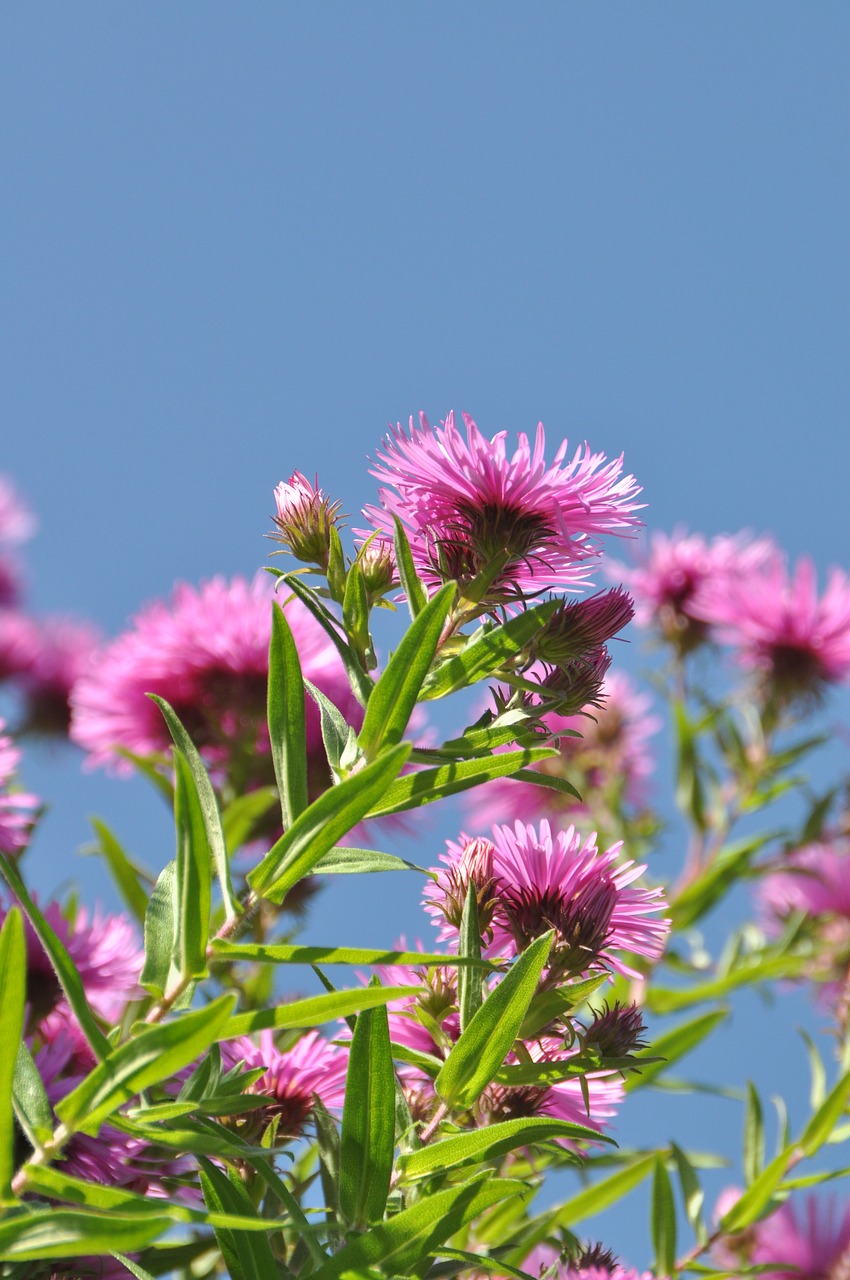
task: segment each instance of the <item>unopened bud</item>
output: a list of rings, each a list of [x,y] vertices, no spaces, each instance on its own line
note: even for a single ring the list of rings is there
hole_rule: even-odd
[[[534,657],[558,666],[586,657],[618,633],[632,619],[634,612],[634,601],[624,589],[618,586],[584,600],[562,602],[532,642]]]
[[[300,473],[295,471],[288,482],[281,482],[274,490],[277,512],[273,519],[277,530],[269,536],[284,544],[297,559],[326,571],[329,563],[331,529],[336,526],[340,503],[331,501],[318,487],[313,485]]]
[[[642,1039],[645,1029],[639,1007],[634,1004],[626,1006],[616,1002],[610,1008],[606,1002],[602,1011],[598,1012],[594,1011],[594,1019],[588,1028],[584,1040],[587,1045],[597,1050],[603,1057],[624,1058],[641,1048],[646,1048],[646,1041]]]
[[[388,541],[373,538],[358,551],[357,560],[363,579],[370,605],[382,599],[391,590],[399,585],[393,545]]]

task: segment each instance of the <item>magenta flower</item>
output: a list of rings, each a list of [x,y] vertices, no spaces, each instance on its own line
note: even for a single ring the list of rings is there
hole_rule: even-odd
[[[179,584],[168,602],[157,601],[138,614],[131,629],[104,648],[96,667],[77,683],[72,695],[72,738],[88,752],[90,766],[105,766],[115,773],[129,774],[131,766],[118,754],[121,748],[142,756],[167,750],[171,742],[159,709],[144,693],[156,692],[173,706],[210,765],[224,771],[237,758],[255,781],[272,781],[266,721],[266,693],[273,584],[269,576],[261,573],[254,580],[214,578],[198,587]],[[355,726],[360,714],[335,648],[317,622],[298,601],[290,601],[284,611],[294,632],[305,677],[319,687]],[[317,709],[307,700],[308,760],[317,785],[327,786],[328,778]]]
[[[27,845],[37,812],[41,802],[35,795],[13,790],[9,785],[19,766],[21,753],[10,737],[3,733],[5,722],[0,717],[0,851],[8,855],[16,855]]]
[[[246,1069],[265,1067],[265,1073],[249,1088],[249,1092],[269,1097],[269,1106],[263,1110],[266,1117],[280,1116],[283,1133],[300,1132],[312,1112],[314,1095],[318,1096],[329,1110],[340,1111],[344,1101],[348,1054],[346,1050],[327,1041],[319,1032],[314,1030],[306,1033],[289,1049],[282,1051],[277,1048],[271,1031],[262,1031],[260,1047],[246,1036],[221,1044],[222,1058],[227,1069],[242,1061]]]
[[[581,715],[563,716],[552,713],[542,716],[543,725],[556,736],[559,754],[531,767],[539,773],[566,779],[580,792],[582,800],[560,792],[511,779],[495,779],[465,794],[466,805],[475,825],[481,827],[497,820],[512,822],[529,818],[582,820],[583,815],[596,814],[600,804],[617,805],[624,803],[636,810],[647,802],[647,781],[656,763],[648,742],[661,728],[661,721],[650,713],[651,697],[637,690],[627,675],[615,671],[606,674],[597,705],[587,705]]]
[[[586,444],[563,466],[567,444],[563,442],[549,466],[544,459],[544,427],[539,423],[533,447],[524,433],[520,433],[518,448],[509,459],[503,430],[487,441],[470,416],[463,414],[467,440],[458,432],[453,412],[435,429],[420,412],[418,429],[411,418],[407,434],[399,423],[385,441],[372,472],[383,483],[379,491],[380,505],[363,509],[368,521],[388,538],[393,537],[393,516],[398,516],[408,532],[418,573],[431,587],[452,579],[467,587],[482,574],[482,598],[487,604],[511,603],[547,590],[571,590],[582,584],[590,571],[586,562],[600,553],[596,535],[624,533],[637,525],[635,497],[640,490],[632,476],[622,476],[622,457],[609,463],[602,453],[592,454]]]
[[[765,1280],[818,1280],[843,1274],[850,1259],[850,1205],[840,1210],[832,1200],[820,1202],[810,1196],[801,1204],[784,1203],[772,1214],[741,1233],[723,1238],[713,1251],[721,1266],[737,1270],[740,1264],[766,1268],[761,1273]],[[731,1210],[741,1194],[738,1189],[730,1188],[720,1196],[715,1214],[718,1219]]]
[[[655,626],[665,638],[683,653],[688,652],[708,638],[709,622],[694,611],[694,602],[705,587],[722,592],[730,580],[744,580],[777,552],[769,537],[753,540],[749,534],[721,535],[709,541],[699,534],[688,535],[680,529],[669,536],[658,531],[651,535],[649,548],[637,566],[630,566],[617,562],[607,562],[606,570],[612,579],[622,579],[635,595],[635,620],[641,627]]]
[[[553,834],[545,818],[537,828],[517,822],[513,826],[493,826],[492,891],[496,903],[491,920],[492,941],[487,950],[487,956],[508,956],[524,949],[533,939],[554,928],[556,936],[549,965],[561,976],[613,969],[628,976],[638,976],[617,952],[631,952],[654,960],[661,954],[670,923],[653,917],[666,906],[663,890],[630,887],[646,868],[629,862],[617,866],[620,843],[600,853],[593,834],[584,841],[573,826]],[[425,888],[425,908],[440,926],[439,939],[456,939],[458,930],[446,913],[453,867],[461,862],[471,838],[462,834],[459,843],[447,842],[448,853],[440,857],[449,869],[437,868],[437,880]]]
[[[16,545],[28,540],[36,530],[35,518],[17,493],[8,477],[0,474],[0,544]]]
[[[26,722],[29,729],[47,733],[67,734],[71,715],[69,703],[72,687],[91,667],[101,641],[100,633],[88,623],[68,618],[47,618],[37,625],[36,642],[21,681],[26,699]]]
[[[8,608],[0,608],[0,682],[21,677],[31,666],[38,650],[39,640],[37,625],[31,618],[14,609]]]
[[[786,700],[797,695],[817,693],[827,684],[842,682],[850,675],[850,578],[838,568],[831,571],[824,594],[818,596],[815,566],[808,557],[801,558],[792,576],[785,558],[777,553],[745,577],[728,579],[724,584],[705,584],[693,604],[694,615],[717,627],[721,640],[737,648],[740,663],[758,674],[766,691]]]
[[[596,1248],[572,1261],[566,1254],[560,1254],[552,1245],[542,1244],[535,1247],[522,1263],[522,1270],[532,1277],[551,1277],[555,1280],[654,1280],[651,1272],[640,1273],[636,1269],[625,1267],[615,1261],[607,1251]]]

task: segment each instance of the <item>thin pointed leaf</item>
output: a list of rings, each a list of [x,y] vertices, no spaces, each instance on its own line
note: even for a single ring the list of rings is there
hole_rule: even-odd
[[[24,1040],[18,1044],[13,1081],[13,1101],[16,1114],[32,1145],[36,1151],[53,1136],[53,1112],[43,1082],[34,1061],[32,1054]]]
[[[406,531],[398,517],[394,516],[395,531],[394,542],[395,557],[401,586],[407,600],[409,610],[414,620],[424,608],[429,600],[424,584],[417,574]]]
[[[481,958],[458,956],[451,954],[343,947],[304,946],[293,944],[232,943],[214,940],[213,949],[217,955],[229,960],[248,960],[258,963],[340,964],[351,965],[379,965],[456,966],[462,969],[471,967],[490,972],[496,967],[490,962]]]
[[[98,839],[98,850],[106,861],[119,892],[132,913],[139,923],[143,925],[149,894],[140,882],[138,871],[127,856],[122,846],[108,826],[97,818],[91,818],[90,822]]]
[[[0,1203],[15,1203],[11,1182],[15,1167],[14,1156],[15,1129],[13,1103],[13,1089],[17,1048],[22,1039],[26,993],[26,950],[22,918],[18,908],[11,906],[0,930],[0,985],[2,992],[0,1003],[0,1129]]]
[[[150,899],[146,913],[144,931],[145,961],[139,981],[146,990],[157,997],[163,996],[177,974],[177,969],[173,961],[179,911],[176,863],[172,860],[163,869],[158,878]]]
[[[671,1183],[663,1159],[658,1155],[655,1160],[651,1212],[652,1236],[655,1253],[655,1274],[661,1276],[672,1276],[676,1270],[676,1246],[677,1234],[675,1205]]]
[[[38,1206],[16,1216],[8,1215],[0,1222],[0,1261],[42,1261],[54,1258],[66,1259],[85,1256],[108,1256],[116,1250],[137,1250],[151,1244],[171,1226],[168,1217],[149,1214],[123,1215],[78,1209]]]
[[[103,1119],[140,1091],[173,1075],[206,1050],[218,1036],[230,1017],[234,1002],[233,995],[225,995],[204,1008],[183,1015],[171,1021],[146,1028],[111,1052],[76,1088],[57,1103],[55,1110],[59,1119],[69,1132],[81,1130],[95,1131]]]
[[[358,741],[367,758],[372,759],[387,745],[394,745],[402,740],[424,681],[435,655],[447,616],[455,598],[456,590],[453,582],[441,588],[412,622],[371,693]]]
[[[256,894],[274,902],[280,902],[287,892],[375,806],[401,770],[410,753],[410,744],[401,744],[384,753],[376,760],[338,785],[325,792],[305,810],[260,863],[248,876],[248,882]]]
[[[459,952],[464,958],[480,964],[481,958],[481,938],[477,904],[477,895],[474,882],[470,879],[460,925],[459,938]],[[465,1030],[483,1004],[483,984],[480,969],[465,967],[459,969],[457,978],[458,990],[458,1003],[461,1032]]]
[[[199,804],[213,862],[219,882],[226,914],[229,918],[239,913],[239,906],[234,894],[230,873],[230,869],[216,793],[200,755],[194,743],[171,706],[163,699],[154,694],[148,694],[161,710],[176,750],[182,754],[188,764]]]
[[[764,1166],[765,1150],[765,1139],[763,1111],[759,1095],[752,1082],[748,1082],[748,1096],[745,1116],[743,1166],[746,1185],[751,1185],[761,1173]]]
[[[179,906],[179,924],[177,934],[177,966],[181,977],[202,978],[207,975],[206,950],[208,941],[211,900],[211,852],[199,799],[188,763],[181,751],[174,754],[175,780],[175,825],[177,834],[176,889]]]
[[[97,1024],[88,1005],[81,979],[67,949],[51,928],[29,894],[13,861],[0,852],[0,869],[30,922],[48,957],[71,1008],[84,1035],[96,1058],[102,1058],[109,1050],[109,1043]]]
[[[279,793],[284,828],[289,828],[308,805],[307,756],[305,717],[305,691],[297,647],[291,630],[279,605],[275,602],[272,606],[272,624],[270,640],[267,709],[272,759]]]
[[[427,869],[400,857],[376,850],[352,848],[337,846],[324,855],[313,867],[311,874],[369,874],[379,872],[412,871],[427,875],[431,874]]]
[[[635,1055],[635,1066],[639,1068],[639,1074],[630,1076],[625,1085],[627,1090],[632,1090],[649,1084],[707,1038],[715,1028],[729,1016],[729,1008],[721,1008],[701,1015],[655,1038],[647,1049],[638,1051]],[[643,1060],[650,1057],[662,1060],[642,1065]]]
[[[558,755],[558,750],[549,747],[518,750],[500,753],[494,756],[454,762],[399,777],[387,788],[382,800],[376,803],[367,816],[376,817],[408,811],[479,785],[493,778],[511,776],[530,765]]]
[[[516,1149],[558,1139],[599,1141],[600,1133],[593,1128],[547,1117],[524,1117],[498,1123],[431,1143],[414,1152],[399,1157],[398,1166],[401,1177],[408,1180],[443,1172],[470,1163],[484,1164],[499,1159]]]
[[[390,1186],[395,1142],[395,1081],[386,1008],[379,1007],[359,1013],[350,1045],[340,1143],[339,1203],[341,1211],[350,1225],[360,1227],[383,1218]]]
[[[704,1193],[695,1169],[685,1153],[674,1143],[670,1143],[670,1151],[676,1165],[687,1219],[700,1241],[704,1240],[706,1235],[701,1215],[704,1201]]]
[[[225,1040],[267,1029],[304,1028],[321,1025],[360,1011],[420,993],[421,987],[410,986],[344,989],[274,1007],[237,1015],[230,1019],[216,1038]]]
[[[364,671],[354,651],[341,636],[336,621],[315,593],[295,575],[283,575],[281,579],[291,591],[305,606],[319,623],[334,645],[343,663],[353,693],[362,706],[366,706],[373,685],[372,681]]]
[[[314,1095],[313,1113],[320,1166],[320,1172],[324,1201],[328,1211],[328,1218],[331,1222],[339,1210],[340,1144],[340,1135],[337,1125],[318,1095]]]
[[[435,1082],[436,1091],[449,1108],[467,1108],[474,1103],[501,1067],[515,1040],[527,1011],[551,948],[553,933],[549,932],[536,940],[524,951],[501,981],[493,990],[451,1050]]]
[[[348,740],[349,726],[344,716],[323,692],[308,680],[304,679],[306,691],[319,709],[322,737],[328,761],[333,771],[339,770],[341,758]]]
[[[443,663],[432,673],[423,689],[423,699],[434,699],[443,697],[488,677],[507,661],[523,651],[552,615],[559,602],[551,600],[525,610],[501,625],[486,627],[470,639],[460,652]]]
[[[251,1232],[215,1227],[215,1236],[232,1280],[279,1280],[280,1273],[268,1241],[263,1235]],[[256,1212],[246,1192],[232,1183],[226,1174],[203,1157],[199,1157],[199,1176],[206,1205],[211,1212],[240,1214],[246,1216]]]

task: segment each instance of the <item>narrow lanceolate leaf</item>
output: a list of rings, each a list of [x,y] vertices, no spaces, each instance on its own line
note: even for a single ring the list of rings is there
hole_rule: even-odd
[[[291,630],[279,605],[272,605],[272,625],[269,650],[269,668],[267,710],[272,759],[280,798],[283,826],[287,829],[308,806],[307,759],[305,716],[305,688],[296,644]]]
[[[699,1241],[705,1241],[706,1233],[702,1220],[702,1208],[704,1201],[704,1192],[695,1169],[685,1153],[675,1144],[671,1142],[670,1147],[672,1156],[677,1168],[686,1216]]]
[[[607,1178],[583,1189],[556,1209],[545,1213],[535,1220],[532,1231],[525,1237],[524,1251],[518,1259],[511,1255],[511,1261],[520,1262],[526,1257],[529,1249],[562,1226],[571,1230],[581,1221],[597,1215],[617,1202],[646,1179],[654,1168],[655,1156],[651,1155],[642,1156]]]
[[[294,595],[301,601],[322,627],[336,648],[347,674],[352,691],[359,702],[365,707],[374,683],[364,671],[352,648],[340,634],[338,624],[316,593],[296,575],[283,575],[282,579]]]
[[[555,611],[558,601],[548,601],[522,612],[501,625],[483,629],[471,638],[460,652],[440,665],[429,678],[423,690],[423,699],[436,699],[466,687],[489,676],[507,661],[522,651]]]
[[[42,1080],[34,1061],[32,1054],[25,1041],[21,1041],[18,1045],[13,1078],[13,1103],[16,1115],[21,1126],[34,1149],[38,1150],[52,1137],[54,1125],[52,1109]]]
[[[453,762],[433,768],[428,768],[397,778],[386,790],[382,798],[376,803],[367,816],[375,817],[408,811],[484,783],[492,778],[511,776],[530,765],[558,755],[558,750],[551,748],[532,748],[506,752],[489,757]]]
[[[358,741],[367,758],[374,758],[385,746],[398,744],[403,737],[427,673],[435,656],[442,631],[456,592],[455,584],[449,582],[439,590],[412,622],[371,693]]]
[[[148,895],[140,880],[138,871],[129,859],[122,846],[108,826],[97,818],[91,818],[90,822],[98,839],[98,849],[109,867],[113,879],[124,901],[138,922],[143,925],[148,899]]]
[[[588,1127],[546,1117],[534,1117],[509,1120],[428,1144],[415,1151],[399,1157],[398,1165],[401,1176],[408,1181],[471,1163],[484,1163],[500,1158],[514,1150],[554,1139],[599,1140],[599,1132]]]
[[[280,902],[288,891],[305,875],[376,805],[395,779],[409,756],[411,744],[401,744],[384,753],[376,760],[338,785],[325,792],[301,814],[248,877],[249,884],[256,894],[274,902]]]
[[[715,1028],[728,1017],[729,1008],[721,1008],[701,1015],[653,1039],[651,1046],[635,1053],[635,1066],[639,1067],[639,1074],[630,1075],[625,1084],[627,1091],[647,1085],[706,1039]],[[643,1060],[650,1057],[661,1060],[641,1065]]]
[[[474,1103],[501,1067],[516,1038],[533,996],[550,951],[553,933],[549,932],[531,944],[487,998],[451,1050],[435,1082],[436,1091],[449,1108],[467,1108]]]
[[[825,1142],[829,1141],[835,1127],[846,1111],[850,1097],[850,1071],[841,1077],[812,1116],[799,1140],[799,1145],[807,1157],[815,1154]]]
[[[15,1202],[11,1182],[14,1171],[14,1132],[13,1089],[17,1049],[22,1037],[26,996],[26,951],[22,918],[19,909],[11,907],[0,931],[0,988],[2,992],[0,1003],[0,1139],[0,1204]]]
[[[270,1008],[237,1015],[230,1020],[216,1038],[223,1040],[267,1029],[304,1028],[320,1025],[371,1008],[420,993],[421,988],[416,986],[366,987],[336,991]]]
[[[215,1236],[231,1280],[279,1280],[279,1271],[267,1237],[258,1233],[215,1227]],[[201,1156],[199,1174],[205,1202],[211,1212],[240,1214],[246,1216],[257,1212],[246,1191],[235,1183],[221,1170]]]
[[[202,816],[213,862],[219,882],[226,914],[229,918],[238,913],[239,907],[232,886],[229,863],[216,794],[199,752],[172,707],[163,699],[153,694],[149,694],[162,713],[177,751],[183,755],[189,766]]]
[[[743,1165],[745,1180],[748,1186],[754,1182],[763,1169],[765,1152],[765,1139],[763,1111],[759,1095],[752,1082],[748,1082],[748,1096],[745,1116]]]
[[[350,1046],[340,1144],[339,1200],[341,1212],[351,1226],[360,1227],[383,1218],[390,1186],[395,1142],[395,1081],[386,1008],[379,1007],[359,1013]]]
[[[54,932],[29,894],[13,861],[0,852],[0,869],[30,922],[48,957],[67,999],[84,1035],[96,1058],[101,1059],[109,1050],[109,1043],[97,1024],[89,1007],[79,974],[65,946]]]
[[[394,545],[396,562],[401,586],[405,594],[410,612],[413,619],[423,610],[429,599],[423,583],[417,574],[406,532],[398,517],[394,516],[395,530]]]
[[[462,956],[480,965],[481,957],[481,939],[477,903],[477,896],[474,882],[470,880],[461,920],[459,935],[459,949]],[[483,983],[480,968],[471,968],[465,967],[458,970],[458,1002],[461,1032],[463,1032],[481,1007],[483,1002]]]
[[[322,737],[328,761],[333,771],[337,771],[348,739],[349,727],[345,718],[339,710],[322,691],[305,678],[304,683],[307,692],[319,710]]]
[[[392,1276],[404,1275],[416,1270],[447,1240],[493,1205],[503,1200],[528,1193],[528,1186],[521,1181],[485,1176],[426,1197],[388,1220],[377,1225],[347,1244],[312,1275],[310,1280],[337,1280],[345,1274],[361,1276],[370,1268],[380,1266],[383,1273]]]
[[[172,1225],[167,1217],[150,1214],[124,1215],[80,1209],[65,1209],[51,1206],[34,1208],[16,1215],[7,1215],[0,1223],[0,1261],[41,1261],[53,1258],[67,1259],[84,1256],[107,1256],[116,1251],[138,1250],[150,1244]]]
[[[174,756],[175,778],[175,824],[177,837],[176,877],[179,908],[179,925],[177,933],[177,965],[181,978],[202,978],[207,974],[206,949],[208,940],[211,899],[211,882],[210,849],[198,795],[187,760],[178,750]]]
[[[189,1064],[216,1040],[231,1015],[235,997],[227,994],[208,1006],[159,1025],[150,1026],[114,1050],[70,1093],[56,1105],[56,1115],[68,1131],[96,1131],[100,1123],[122,1104],[141,1090],[169,1077]]]
[[[229,960],[247,960],[259,963],[337,964],[352,965],[400,965],[473,967],[483,971],[492,971],[496,967],[487,960],[450,954],[344,947],[303,946],[294,944],[231,943],[217,940],[212,944],[216,955]]]
[[[171,984],[171,980],[177,976],[177,969],[174,963],[174,956],[179,916],[179,907],[176,862],[172,861],[166,865],[158,878],[147,907],[144,928],[144,943],[145,957],[143,969],[139,980],[141,985],[154,996],[161,997]]]
[[[654,1171],[651,1211],[652,1235],[655,1252],[655,1273],[660,1276],[671,1276],[676,1268],[676,1213],[671,1183],[663,1159],[656,1155]]]
[[[749,1226],[758,1219],[778,1188],[798,1148],[794,1145],[788,1145],[765,1168],[721,1220],[719,1227],[726,1233],[736,1232]]]
[[[312,868],[312,874],[367,874],[391,871],[414,871],[426,875],[431,874],[424,868],[397,856],[380,851],[337,846],[322,857]]]

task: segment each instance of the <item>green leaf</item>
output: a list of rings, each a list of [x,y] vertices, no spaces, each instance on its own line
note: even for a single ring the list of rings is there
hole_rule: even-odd
[[[520,769],[510,776],[516,781],[552,790],[582,801],[581,793],[565,778],[540,772],[532,769]]]
[[[349,734],[349,726],[344,716],[325,694],[308,680],[304,679],[306,691],[319,709],[322,738],[329,764],[334,772],[338,771],[341,759],[347,743]]]
[[[386,1008],[380,1007],[361,1012],[358,1016],[350,1047],[341,1130],[340,1153],[339,1200],[341,1213],[352,1227],[362,1227],[383,1217],[390,1186],[395,1142],[395,1081]]]
[[[491,757],[454,762],[398,777],[386,790],[382,800],[376,803],[366,816],[375,817],[408,811],[481,784],[493,778],[509,776],[527,766],[558,755],[557,749],[549,748],[533,748],[500,753]]]
[[[236,851],[252,837],[258,825],[269,813],[278,801],[279,796],[276,787],[267,786],[236,796],[226,807],[222,813],[222,826],[226,847],[231,851]]]
[[[183,1015],[171,1021],[146,1028],[111,1052],[77,1087],[56,1105],[56,1114],[67,1131],[95,1132],[102,1120],[140,1091],[169,1077],[190,1063],[210,1046],[229,1020],[235,997],[227,994],[206,1007]]]
[[[795,1147],[790,1146],[785,1148],[771,1161],[721,1220],[719,1226],[724,1233],[733,1233],[752,1225],[760,1216],[771,1200],[793,1158]]]
[[[28,918],[48,957],[71,1008],[84,1035],[96,1058],[102,1058],[109,1050],[109,1043],[97,1024],[90,1010],[79,974],[65,946],[54,932],[32,899],[25,886],[15,863],[0,852],[0,870]]]
[[[616,1203],[645,1180],[655,1166],[655,1153],[647,1156],[641,1156],[609,1177],[583,1189],[552,1212],[548,1212],[535,1222],[536,1227],[526,1240],[526,1252],[559,1227],[573,1228],[581,1221],[595,1216]]]
[[[702,767],[697,748],[697,726],[691,721],[686,706],[680,701],[676,701],[673,708],[677,742],[677,769],[676,802],[680,810],[692,820],[697,830],[701,832],[706,829],[705,799],[702,778]]]
[[[376,760],[323,794],[302,813],[247,878],[255,893],[273,902],[280,902],[288,891],[304,876],[377,804],[399,773],[410,753],[410,744],[401,744],[384,753]]]
[[[406,1181],[437,1173],[470,1163],[485,1163],[496,1160],[520,1147],[531,1146],[554,1139],[600,1140],[599,1131],[589,1127],[546,1117],[524,1117],[494,1124],[428,1144],[415,1151],[399,1157],[398,1164],[400,1174]]]
[[[342,606],[344,627],[352,648],[365,663],[372,655],[372,646],[369,631],[369,602],[362,570],[356,560],[347,571]]]
[[[435,1082],[436,1091],[449,1108],[468,1108],[474,1103],[501,1067],[515,1040],[527,1011],[548,957],[554,935],[551,931],[536,940],[524,951],[501,981],[491,992],[451,1050]]]
[[[731,844],[720,851],[700,875],[690,882],[687,886],[669,905],[675,929],[683,929],[691,926],[724,896],[732,885],[748,871],[754,857],[764,845],[776,833],[767,833]]]
[[[670,1143],[670,1151],[677,1168],[687,1220],[696,1234],[698,1241],[702,1242],[707,1238],[701,1215],[704,1199],[704,1192],[692,1163],[687,1156],[675,1143]]]
[[[328,1221],[333,1222],[339,1211],[339,1186],[340,1140],[339,1130],[336,1123],[318,1096],[314,1094],[313,1113],[320,1166],[320,1174]]]
[[[313,867],[311,874],[366,874],[391,871],[415,871],[427,875],[431,874],[426,869],[395,855],[373,850],[343,847],[337,846],[322,857]]]
[[[746,1185],[751,1185],[759,1175],[764,1167],[765,1149],[765,1140],[763,1111],[759,1095],[752,1082],[748,1082],[748,1099],[745,1117],[743,1166]]]
[[[211,853],[198,795],[188,762],[181,752],[174,751],[175,780],[175,824],[177,835],[176,890],[179,907],[179,924],[177,932],[177,965],[181,978],[203,978],[207,975],[206,950],[208,941],[211,900]]]
[[[138,869],[131,862],[120,843],[107,825],[97,818],[89,818],[98,840],[98,849],[108,866],[119,892],[133,915],[139,923],[143,924],[148,901],[148,893],[141,883]]]
[[[421,987],[407,986],[374,988],[370,987],[347,989],[313,997],[270,1008],[251,1011],[231,1018],[216,1039],[224,1040],[268,1029],[303,1028],[320,1025],[363,1010],[387,1004],[391,1001],[419,994]]]
[[[439,590],[412,622],[371,693],[358,742],[367,758],[372,759],[387,745],[396,745],[403,737],[425,678],[436,653],[445,622],[456,595],[455,583],[448,583]]]
[[[154,1280],[153,1276],[136,1262],[127,1256],[120,1253],[114,1253],[109,1255],[121,1263],[137,1280]]]
[[[536,992],[519,1032],[519,1038],[523,1040],[532,1039],[556,1018],[580,1007],[604,984],[610,981],[610,974],[605,973],[567,985]]]
[[[394,516],[395,531],[394,544],[396,563],[402,588],[406,597],[411,616],[414,620],[428,603],[428,596],[424,584],[417,574],[406,532],[398,517]]]
[[[824,1143],[828,1142],[834,1128],[845,1113],[850,1095],[850,1071],[841,1077],[811,1118],[799,1140],[799,1146],[807,1157],[816,1153]]]
[[[344,947],[304,946],[293,944],[231,943],[215,939],[213,946],[216,955],[229,960],[245,960],[262,963],[373,965],[451,966],[492,970],[496,967],[485,959],[470,957],[461,957],[451,954]]]
[[[280,579],[310,612],[332,641],[342,661],[353,693],[362,706],[366,706],[373,683],[362,667],[355,652],[341,635],[336,620],[313,590],[306,585],[296,574],[283,574]]]
[[[308,805],[307,754],[305,716],[305,691],[297,647],[291,630],[279,605],[274,603],[272,607],[272,625],[269,650],[268,707],[268,723],[273,764],[279,793],[284,827],[289,828]]]
[[[524,1183],[504,1178],[479,1179],[460,1186],[455,1186],[422,1199],[348,1243],[312,1275],[311,1280],[337,1280],[345,1274],[361,1274],[365,1268],[379,1266],[389,1276],[404,1275],[418,1269],[447,1240],[491,1206],[502,1200],[527,1193],[528,1189]]]
[[[730,992],[738,988],[768,981],[788,979],[799,976],[804,972],[809,962],[805,957],[785,954],[770,956],[763,961],[742,959],[737,962],[730,972],[696,986],[673,989],[649,988],[646,994],[646,1006],[654,1013],[664,1014],[708,1001],[725,998]]]
[[[550,600],[526,610],[500,625],[484,627],[470,639],[460,652],[443,663],[431,674],[423,690],[423,699],[441,698],[489,676],[507,661],[523,651],[554,613],[559,602]]]
[[[280,1272],[268,1241],[263,1235],[251,1232],[215,1227],[215,1235],[225,1264],[233,1280],[279,1280]],[[257,1213],[246,1191],[205,1158],[199,1157],[199,1176],[206,1205],[213,1212],[239,1214],[245,1216]]]
[[[655,1253],[655,1274],[661,1276],[672,1276],[676,1270],[676,1242],[677,1236],[676,1213],[671,1182],[662,1156],[656,1156],[654,1168],[651,1212],[652,1236]]]
[[[19,909],[13,906],[9,909],[0,931],[0,984],[3,993],[0,1002],[0,1131],[0,1205],[14,1203],[16,1199],[12,1191],[11,1182],[15,1168],[14,1153],[15,1130],[13,1104],[13,1089],[17,1048],[22,1040],[26,995],[26,950],[22,918]]]
[[[158,878],[147,907],[144,930],[145,961],[139,981],[144,988],[156,997],[162,997],[179,974],[173,960],[179,915],[179,907],[176,862],[171,860],[163,869]]]
[[[219,882],[226,914],[229,919],[239,913],[239,905],[235,898],[230,875],[230,869],[216,793],[198,750],[173,709],[165,700],[153,694],[149,694],[162,713],[177,752],[181,753],[189,767],[213,862]]]
[[[638,1051],[635,1055],[635,1065],[640,1067],[640,1074],[630,1076],[625,1083],[625,1089],[630,1090],[645,1086],[655,1080],[662,1073],[705,1040],[717,1026],[729,1016],[729,1008],[721,1008],[702,1014],[687,1022],[678,1026],[655,1038],[647,1049]],[[651,1056],[662,1060],[654,1063],[640,1065],[643,1060]]]
[[[137,1250],[150,1244],[170,1227],[168,1217],[149,1214],[119,1215],[114,1212],[100,1213],[82,1209],[70,1210],[51,1206],[34,1208],[15,1214],[7,1214],[0,1223],[0,1260],[7,1261],[62,1259],[84,1256],[105,1256],[117,1251]]]
[[[477,894],[474,882],[470,880],[462,915],[459,936],[459,949],[461,956],[479,965],[481,961],[481,938],[477,904]],[[483,1004],[483,986],[482,975],[479,968],[465,967],[458,970],[458,1002],[461,1032],[465,1030]]]
[[[13,1085],[13,1103],[16,1115],[34,1150],[39,1150],[53,1135],[53,1114],[46,1091],[30,1050],[24,1040],[17,1046]]]

